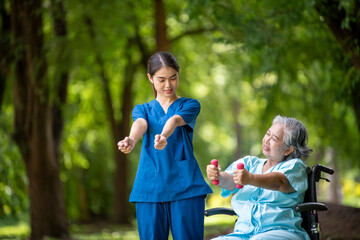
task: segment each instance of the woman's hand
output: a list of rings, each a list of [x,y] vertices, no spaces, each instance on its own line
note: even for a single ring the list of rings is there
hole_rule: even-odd
[[[207,169],[206,170],[208,179],[211,181],[219,180],[220,178],[220,173],[221,167],[220,165],[217,167],[213,165],[209,164],[211,165],[207,165]]]
[[[166,147],[167,143],[167,140],[165,136],[158,134],[156,135],[155,136],[154,145],[155,149],[162,150]]]
[[[253,178],[253,174],[252,174],[249,172],[244,168],[245,169],[235,169],[234,171],[233,180],[235,184],[242,185],[246,185],[251,184]]]
[[[126,154],[130,153],[134,147],[135,146],[135,142],[132,138],[128,137],[125,137],[123,140],[119,141],[117,145],[118,145],[118,149],[122,152]]]

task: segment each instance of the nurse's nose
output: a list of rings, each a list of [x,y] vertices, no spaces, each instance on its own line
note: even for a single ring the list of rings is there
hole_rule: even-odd
[[[165,86],[167,87],[171,86],[170,80],[168,78],[165,82]]]

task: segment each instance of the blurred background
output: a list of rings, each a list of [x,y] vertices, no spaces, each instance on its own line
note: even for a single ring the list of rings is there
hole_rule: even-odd
[[[307,126],[309,133],[309,145],[314,151],[306,163],[310,167],[318,163],[334,168],[336,174],[328,177],[332,183],[320,184],[318,200],[359,212],[360,204],[360,54],[360,0],[302,0],[298,1],[276,0],[225,0],[221,1],[207,0],[180,1],[174,0],[1,0],[0,6],[0,239],[41,239],[45,237],[69,239],[137,239],[135,211],[128,199],[136,172],[141,146],[141,140],[130,155],[121,154],[117,149],[117,142],[127,136],[132,122],[131,112],[134,105],[150,101],[154,98],[151,86],[146,76],[146,61],[155,51],[169,51],[175,55],[180,66],[179,96],[198,99],[202,107],[194,133],[194,151],[203,174],[211,159],[216,158],[224,169],[234,160],[247,155],[262,156],[261,141],[273,118],[278,114],[299,119]],[[219,197],[220,190],[212,187],[215,193],[207,197],[207,206],[229,206],[229,200]]]

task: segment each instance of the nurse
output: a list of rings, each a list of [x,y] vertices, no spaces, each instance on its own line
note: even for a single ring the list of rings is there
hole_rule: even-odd
[[[237,240],[244,239],[258,240],[262,239],[273,240],[310,240],[309,236],[301,226],[302,219],[300,213],[294,212],[294,206],[303,202],[306,189],[307,189],[307,177],[306,166],[301,159],[306,159],[312,150],[307,147],[308,134],[304,125],[299,121],[293,118],[289,118],[280,116],[276,116],[273,121],[272,126],[267,130],[262,142],[263,154],[267,157],[263,159],[253,156],[247,156],[232,163],[224,172],[220,172],[220,167],[216,167],[212,165],[207,165],[207,175],[210,180],[219,180],[219,185],[222,189],[222,197],[228,197],[234,193],[231,201],[232,207],[239,217],[234,228],[234,232],[228,235],[215,238],[217,240]],[[244,169],[238,170],[237,163],[244,163]],[[243,189],[237,189],[235,184],[243,185]]]
[[[174,56],[167,52],[157,52],[148,59],[147,70],[147,76],[151,84],[155,95],[155,99],[147,103],[135,106],[132,113],[133,123],[129,136],[118,142],[118,149],[126,154],[130,153],[139,139],[143,136],[142,146],[138,168],[132,191],[130,195],[130,202],[134,202],[136,206],[137,223],[140,239],[168,240],[170,229],[174,240],[186,239],[191,240],[203,239],[205,198],[207,194],[212,192],[203,177],[193,153],[193,133],[197,117],[200,111],[200,103],[194,99],[177,96],[176,92],[179,82],[179,66]]]

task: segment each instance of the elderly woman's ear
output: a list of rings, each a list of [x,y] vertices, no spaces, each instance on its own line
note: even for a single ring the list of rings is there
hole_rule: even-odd
[[[291,146],[288,148],[289,149],[285,151],[285,156],[287,156],[291,154],[293,151],[294,153],[294,148],[295,147]]]

